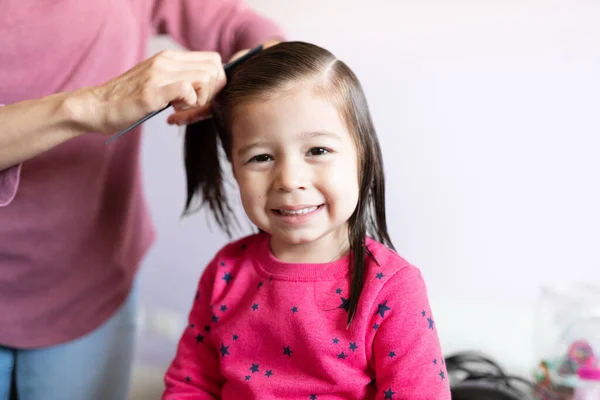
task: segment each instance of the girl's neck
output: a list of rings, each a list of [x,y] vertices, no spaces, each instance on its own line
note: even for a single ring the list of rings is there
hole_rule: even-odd
[[[284,242],[273,236],[270,239],[270,247],[273,254],[278,260],[289,263],[304,264],[327,263],[334,261],[346,255],[349,249],[348,236],[347,229],[340,229],[324,236],[314,241],[298,244],[292,244]]]

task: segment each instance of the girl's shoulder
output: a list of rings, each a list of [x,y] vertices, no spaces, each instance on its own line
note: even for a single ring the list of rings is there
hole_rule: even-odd
[[[203,274],[213,274],[221,268],[218,267],[227,267],[230,269],[238,269],[257,252],[262,241],[266,239],[264,233],[256,233],[239,238],[225,244],[215,253],[205,269]]]
[[[423,283],[423,278],[420,269],[404,258],[394,250],[371,238],[367,238],[367,245],[368,253],[365,260],[365,280],[366,286],[370,286],[371,290],[380,291],[387,283],[387,286],[400,284],[403,285],[411,285],[417,282]]]
[[[226,244],[218,251],[217,256],[225,256],[235,258],[241,258],[245,257],[257,249],[263,241],[267,239],[266,234],[261,232],[248,235],[230,242]]]
[[[373,238],[367,237],[366,244],[368,251],[366,257],[366,265],[371,268],[375,268],[398,271],[404,268],[417,268],[404,258],[395,250],[387,247],[383,244]]]

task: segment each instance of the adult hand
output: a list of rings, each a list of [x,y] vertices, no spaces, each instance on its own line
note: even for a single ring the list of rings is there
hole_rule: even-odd
[[[168,117],[168,122],[172,124],[189,124],[200,118],[207,112],[209,103],[213,97],[225,84],[226,80],[220,55],[214,52],[173,51],[165,50],[142,62],[121,75],[101,85],[80,90],[78,95],[92,97],[92,101],[75,102],[73,107],[83,104],[93,105],[87,110],[77,110],[74,115],[80,115],[79,121],[89,131],[110,134],[123,129],[144,116],[171,103],[176,111]]]
[[[170,124],[185,125],[210,117],[210,104],[207,104],[201,107],[196,107],[176,112],[169,117],[167,122]],[[235,53],[228,61],[228,63],[238,59],[252,49],[249,48],[247,49],[243,49]],[[281,42],[278,38],[262,42],[263,48],[267,48]],[[213,92],[213,98],[223,86],[220,86],[217,91]]]

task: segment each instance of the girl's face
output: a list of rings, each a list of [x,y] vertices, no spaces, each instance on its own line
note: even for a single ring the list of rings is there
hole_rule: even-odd
[[[310,89],[300,88],[268,100],[255,100],[238,105],[233,111],[231,159],[234,173],[240,189],[242,204],[249,218],[256,226],[272,235],[271,246],[275,255],[284,261],[297,262],[327,262],[339,255],[340,247],[347,237],[347,222],[357,206],[359,190],[358,156],[355,143],[337,109],[328,102],[313,94]]]

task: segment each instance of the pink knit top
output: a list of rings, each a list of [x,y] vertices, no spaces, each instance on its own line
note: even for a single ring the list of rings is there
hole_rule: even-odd
[[[347,329],[349,289],[349,256],[328,263],[310,264],[284,263],[271,253],[268,234],[256,234],[231,243],[219,251],[203,273],[189,316],[189,324],[182,335],[175,358],[167,373],[163,400],[242,399],[341,399],[450,400],[449,382],[434,317],[427,296],[426,286],[418,269],[380,243],[369,239],[366,243],[373,258],[367,256],[364,277],[364,286],[352,325]]]

